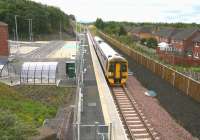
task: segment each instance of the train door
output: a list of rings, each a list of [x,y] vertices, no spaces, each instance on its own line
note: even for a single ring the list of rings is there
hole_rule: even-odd
[[[116,84],[120,84],[121,82],[121,64],[119,63],[115,63],[115,77],[114,75],[115,78],[114,79]]]
[[[109,72],[111,73],[109,77],[113,79],[113,84],[120,84],[121,82],[121,64],[119,63],[110,63],[109,68]]]
[[[116,63],[115,68],[115,78],[118,79],[120,78],[120,63]]]

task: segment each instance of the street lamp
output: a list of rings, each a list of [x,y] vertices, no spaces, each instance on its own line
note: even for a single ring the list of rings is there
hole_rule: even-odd
[[[60,40],[62,40],[62,25],[60,20],[60,33],[59,31],[60,35]]]
[[[18,43],[18,28],[17,25],[18,27],[17,22],[17,16],[19,15],[15,15],[15,26],[16,36],[16,40]]]
[[[17,17],[19,15],[15,15],[15,24],[16,38],[16,42],[17,50],[16,55],[17,57],[19,52],[19,48],[18,39],[19,41],[18,34],[18,30]]]
[[[32,19],[24,19],[28,21],[29,25],[29,40],[32,41]]]

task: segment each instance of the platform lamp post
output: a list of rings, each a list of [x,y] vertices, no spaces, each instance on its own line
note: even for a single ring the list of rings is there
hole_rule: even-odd
[[[18,30],[17,17],[19,15],[15,15],[15,26],[16,38],[17,43],[18,41]]]
[[[75,19],[75,28],[76,42],[76,56],[75,60],[76,64],[75,62],[76,72],[76,85],[77,83],[77,77],[78,79],[77,74],[77,70],[78,72],[77,65],[77,21]]]
[[[18,42],[18,38],[19,40],[18,35],[18,30],[17,17],[19,15],[15,15],[15,25],[16,39],[17,50],[16,54],[18,57],[19,47],[18,44],[19,46]]]
[[[60,20],[60,28],[59,28],[60,40],[62,40],[62,24]]]
[[[28,21],[29,25],[29,40],[32,41],[32,19],[24,19]]]
[[[16,40],[15,33],[15,29],[13,29],[13,40],[15,41]]]

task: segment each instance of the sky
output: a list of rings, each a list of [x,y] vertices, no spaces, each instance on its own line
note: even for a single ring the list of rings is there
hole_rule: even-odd
[[[190,23],[194,22],[196,23],[200,23],[200,0],[33,0],[31,1],[41,2],[41,3],[58,7],[66,13],[75,15],[76,19],[81,22],[88,22],[95,21],[97,17],[101,18],[105,21],[118,21],[141,22],[169,22],[167,23],[176,22],[181,22]]]

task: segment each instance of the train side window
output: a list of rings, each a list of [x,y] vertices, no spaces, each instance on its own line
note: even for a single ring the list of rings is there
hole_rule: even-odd
[[[114,72],[115,66],[112,62],[109,66],[109,72]]]
[[[127,71],[127,67],[126,64],[121,64],[121,70],[122,72],[126,72]]]

